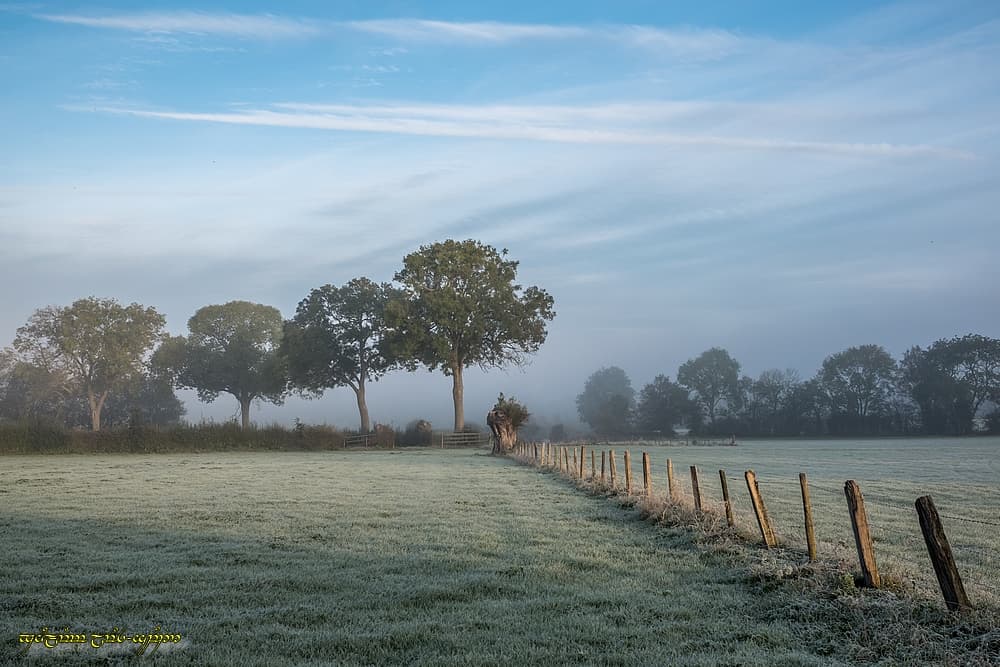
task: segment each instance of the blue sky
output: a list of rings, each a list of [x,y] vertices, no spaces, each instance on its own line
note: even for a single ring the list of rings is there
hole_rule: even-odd
[[[406,253],[435,239],[471,237],[511,249],[525,283],[544,286],[557,300],[549,341],[526,370],[473,374],[467,381],[467,415],[483,414],[498,391],[517,395],[552,418],[573,419],[572,400],[589,374],[602,365],[620,364],[638,387],[715,344],[728,348],[752,376],[770,367],[792,367],[810,377],[825,356],[854,344],[879,343],[898,356],[908,346],[967,332],[1000,336],[998,139],[1000,130],[1000,5],[960,1],[952,3],[634,2],[513,3],[417,2],[146,4],[13,3],[0,5],[0,341],[5,346],[35,308],[94,294],[157,306],[177,334],[199,306],[241,298],[278,306],[287,317],[310,288],[363,275],[388,281]],[[392,375],[369,392],[373,417],[402,424],[415,417],[450,422],[449,381],[441,375]],[[351,392],[337,389],[322,400],[257,410],[256,418],[355,422]],[[228,417],[234,408],[222,398],[210,407],[190,402],[189,417]]]

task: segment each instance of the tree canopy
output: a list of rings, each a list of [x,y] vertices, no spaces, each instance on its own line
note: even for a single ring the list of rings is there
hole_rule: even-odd
[[[474,240],[448,240],[421,247],[404,258],[402,269],[394,275],[401,288],[400,295],[388,303],[386,318],[395,354],[412,366],[422,364],[431,370],[440,369],[453,379],[454,427],[457,432],[465,428],[463,370],[474,364],[484,368],[520,365],[544,343],[547,335],[546,323],[554,317],[552,296],[536,286],[523,287],[516,282],[518,262],[507,259],[507,249],[500,251]]]
[[[234,301],[224,304],[201,307],[188,321],[189,336],[169,337],[158,349],[154,360],[157,366],[167,372],[178,387],[196,389],[200,400],[212,402],[222,393],[232,394],[239,402],[243,429],[250,425],[250,407],[253,400],[259,399],[281,404],[286,392],[286,375],[284,361],[278,353],[283,327],[282,315],[275,307],[243,301]]]
[[[385,310],[387,305],[397,292],[387,283],[376,283],[366,278],[355,278],[340,288],[329,284],[314,289],[298,305],[295,316],[285,324],[281,350],[287,361],[290,382],[296,388],[319,395],[326,389],[347,386],[356,394],[362,432],[369,432],[371,427],[366,398],[366,382],[377,380],[398,363],[386,342]]]
[[[576,401],[578,413],[582,421],[588,424],[597,434],[606,436],[623,434],[628,431],[635,393],[628,375],[619,366],[603,367],[592,374],[586,382],[582,393],[577,396]]]
[[[863,428],[888,405],[896,377],[896,362],[881,346],[870,344],[850,348],[825,358],[819,374],[820,384],[835,415],[841,415],[849,424],[856,421],[857,427]]]
[[[728,402],[738,402],[740,364],[724,349],[713,347],[695,358],[689,360],[679,367],[676,382],[695,393],[695,399],[701,406],[708,418],[710,424],[714,424],[720,407]]]
[[[109,395],[143,372],[148,353],[161,337],[165,319],[155,309],[137,304],[121,305],[116,300],[88,297],[74,302],[68,307],[47,307],[36,310],[26,325],[18,329],[14,346],[26,361],[45,374],[50,381],[65,382],[69,391],[86,398],[90,414],[91,428],[96,431],[101,429],[101,414]]]
[[[675,434],[674,426],[682,426],[696,429],[700,424],[700,411],[695,402],[690,399],[688,390],[673,382],[666,375],[658,375],[640,391],[636,414],[637,426],[644,431],[656,432],[671,436]]]

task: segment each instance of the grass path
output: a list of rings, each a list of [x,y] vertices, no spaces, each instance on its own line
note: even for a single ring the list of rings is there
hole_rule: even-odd
[[[652,527],[607,500],[587,496],[556,479],[476,451],[428,451],[235,454],[7,457],[0,458],[0,624],[3,640],[0,664],[17,658],[17,634],[47,627],[89,633],[120,627],[145,633],[156,627],[185,636],[181,649],[158,654],[156,664],[400,664],[811,665],[844,664],[824,655],[837,649],[837,633],[789,607],[780,595],[750,588],[720,557],[692,547],[688,533]],[[88,647],[76,657],[31,651],[40,664],[82,664],[106,655]]]

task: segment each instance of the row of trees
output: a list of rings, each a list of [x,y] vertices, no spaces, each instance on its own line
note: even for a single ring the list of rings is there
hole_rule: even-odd
[[[318,397],[327,389],[348,385],[356,394],[362,432],[372,430],[366,398],[367,385],[393,369],[439,369],[452,378],[456,431],[464,428],[463,369],[476,365],[485,368],[522,363],[545,342],[547,322],[554,317],[552,297],[538,287],[516,284],[517,262],[507,258],[507,252],[473,240],[450,240],[425,246],[405,257],[392,285],[358,277],[341,286],[325,285],[311,290],[288,321],[272,306],[240,301],[202,307],[189,319],[187,336],[169,336],[164,333],[165,318],[152,308],[92,297],[79,300],[69,306],[40,308],[17,333],[12,350],[4,350],[0,372],[0,415],[19,419],[33,414],[66,415],[51,405],[85,399],[92,429],[100,430],[107,405],[128,404],[129,386],[166,388],[173,398],[172,387],[195,389],[202,401],[212,401],[225,392],[238,401],[244,428],[249,425],[251,404],[257,399],[279,404],[292,391]]]
[[[974,334],[937,341],[927,348],[913,347],[898,362],[879,345],[855,346],[827,357],[815,377],[803,381],[795,370],[765,370],[756,379],[741,374],[741,365],[725,349],[713,348],[679,366],[675,382],[660,374],[636,395],[626,374],[618,367],[602,368],[590,376],[576,402],[581,419],[602,436],[639,432],[671,434],[680,427],[707,434],[780,435],[967,434],[976,430],[976,419],[981,416],[990,430],[1000,430],[1000,340]]]

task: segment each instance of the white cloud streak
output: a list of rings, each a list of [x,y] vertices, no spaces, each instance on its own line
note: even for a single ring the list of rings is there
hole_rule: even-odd
[[[37,14],[36,18],[52,22],[90,27],[141,32],[170,34],[175,33],[205,35],[209,34],[243,38],[274,39],[309,37],[317,35],[322,31],[319,25],[313,22],[280,17],[268,14],[250,15],[228,13],[218,14],[189,11],[149,12],[96,16],[88,16],[76,14]]]
[[[542,24],[519,24],[490,21],[480,22],[457,22],[411,19],[386,19],[348,22],[342,25],[358,31],[391,37],[402,41],[425,42],[488,43],[498,44],[528,39],[556,39],[579,38],[591,36],[592,30],[577,26],[565,26]]]
[[[283,104],[284,111],[262,109],[220,113],[145,110],[117,107],[100,107],[97,111],[148,118],[244,125],[445,137],[558,142],[562,143],[700,147],[705,148],[818,153],[874,157],[930,157],[968,159],[975,157],[967,152],[921,144],[908,144],[789,140],[785,139],[672,132],[661,128],[675,110],[672,105],[622,105],[579,107],[450,106],[444,105],[364,106]],[[591,121],[620,121],[631,118],[632,123]],[[79,110],[94,111],[85,107]]]

